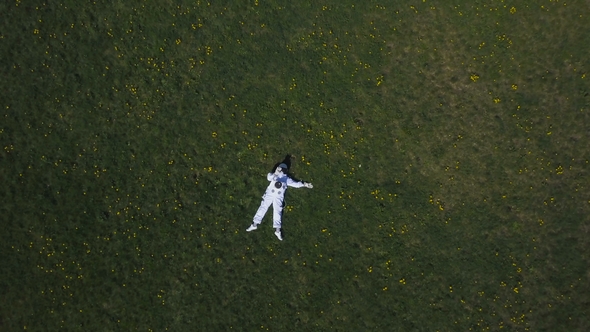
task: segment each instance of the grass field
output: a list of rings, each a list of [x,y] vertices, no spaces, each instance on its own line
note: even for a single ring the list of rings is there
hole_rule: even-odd
[[[0,331],[225,331],[229,330],[314,331],[590,331],[590,32],[590,4],[584,0],[322,1],[63,1],[19,0],[0,3],[0,89],[0,158],[1,200]],[[290,189],[284,216],[284,242],[274,238],[270,212],[257,232],[246,233],[267,184],[266,173],[287,154],[292,154],[292,175],[315,184],[313,189]]]

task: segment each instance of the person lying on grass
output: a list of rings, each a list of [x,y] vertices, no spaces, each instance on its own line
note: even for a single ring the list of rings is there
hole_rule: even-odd
[[[267,179],[270,183],[262,197],[262,202],[253,219],[253,223],[245,230],[249,232],[257,229],[267,211],[271,204],[273,205],[273,226],[275,229],[275,234],[278,239],[282,241],[281,224],[282,226],[282,214],[285,203],[284,201],[285,193],[288,187],[300,188],[302,187],[313,188],[312,184],[307,182],[297,181],[291,178],[288,174],[288,167],[286,163],[280,163],[273,172],[267,174]]]

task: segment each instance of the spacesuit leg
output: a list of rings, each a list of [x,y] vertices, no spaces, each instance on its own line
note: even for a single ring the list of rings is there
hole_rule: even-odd
[[[281,228],[282,222],[282,216],[284,205],[285,205],[283,197],[279,196],[274,198],[273,203],[273,227],[276,228]]]
[[[262,197],[262,201],[261,204],[256,213],[253,219],[253,223],[257,225],[261,223],[264,216],[270,206],[273,202],[273,198],[266,194]]]

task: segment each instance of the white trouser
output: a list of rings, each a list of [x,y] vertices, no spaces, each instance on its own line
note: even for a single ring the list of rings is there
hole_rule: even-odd
[[[261,223],[263,218],[271,204],[273,205],[273,228],[279,228],[281,227],[283,207],[284,207],[284,199],[283,195],[273,195],[266,192],[262,198],[262,202],[253,219],[253,223],[257,225]]]

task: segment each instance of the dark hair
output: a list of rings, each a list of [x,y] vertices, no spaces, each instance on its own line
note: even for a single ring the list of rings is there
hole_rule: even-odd
[[[282,163],[284,163],[286,166],[287,164],[287,169],[283,169],[283,173],[287,173],[291,167],[291,155],[289,154],[288,153],[282,161],[275,164],[274,165],[270,173],[274,173],[274,172],[278,166]]]

